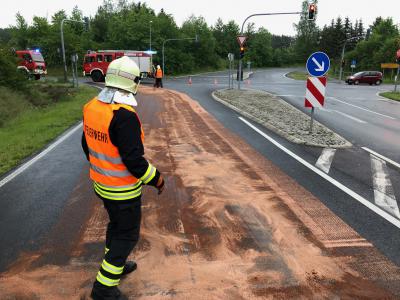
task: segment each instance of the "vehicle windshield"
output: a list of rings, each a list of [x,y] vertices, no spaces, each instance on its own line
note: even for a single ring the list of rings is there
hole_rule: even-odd
[[[359,72],[357,73],[356,73],[352,76],[357,77],[363,75],[364,72]]]
[[[44,62],[44,59],[40,52],[33,52],[31,53],[32,59],[36,62]]]

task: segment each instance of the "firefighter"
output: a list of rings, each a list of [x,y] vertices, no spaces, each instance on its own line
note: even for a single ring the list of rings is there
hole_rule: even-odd
[[[105,88],[93,99],[84,106],[83,113],[83,124],[82,147],[90,163],[90,177],[93,181],[95,194],[101,199],[109,217],[109,221],[106,232],[105,255],[94,283],[91,295],[92,299],[126,299],[126,296],[122,295],[118,287],[121,277],[134,271],[138,267],[134,261],[127,261],[128,256],[138,242],[141,218],[141,194],[143,185],[149,185],[158,189],[159,195],[164,189],[164,180],[159,171],[149,162],[144,157],[144,135],[139,118],[134,108],[138,104],[135,98],[140,82],[140,70],[134,61],[125,56],[111,62],[108,68],[105,80]]]
[[[163,72],[160,66],[161,65],[157,65],[156,71],[155,74],[155,82],[154,87],[160,88],[159,87],[163,88],[162,80],[163,76]]]

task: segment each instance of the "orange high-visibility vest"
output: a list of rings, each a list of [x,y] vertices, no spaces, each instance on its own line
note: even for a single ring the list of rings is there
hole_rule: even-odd
[[[84,106],[83,113],[84,117],[83,128],[89,150],[90,172],[90,177],[95,183],[95,188],[97,192],[96,183],[100,184],[98,193],[102,192],[106,195],[108,193],[103,190],[112,191],[124,189],[128,191],[137,188],[141,185],[142,181],[132,175],[123,163],[117,147],[112,144],[109,134],[109,127],[114,115],[113,112],[122,107],[130,111],[135,112],[135,110],[130,106],[122,104],[110,104],[104,103],[95,98]],[[116,199],[113,196],[112,200],[124,200],[130,197]],[[142,129],[141,135],[142,142],[144,142],[144,134]]]
[[[161,68],[159,69],[157,69],[156,72],[155,77],[158,78],[162,78],[163,76]]]

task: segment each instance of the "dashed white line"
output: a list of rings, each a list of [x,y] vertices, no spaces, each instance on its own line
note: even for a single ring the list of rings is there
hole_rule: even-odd
[[[374,193],[375,204],[387,211],[398,218],[400,218],[400,214],[396,199],[394,193],[392,185],[387,168],[385,161],[371,154],[371,164],[372,174]]]
[[[7,176],[0,181],[0,187],[1,187],[10,181],[23,172],[31,166],[36,162],[46,155],[56,147],[63,142],[73,134],[79,129],[82,127],[82,122],[80,123],[74,127],[60,138],[53,143],[48,146],[48,147],[28,161],[19,167]]]
[[[383,114],[377,112],[361,107],[358,106],[338,99],[334,97],[326,97],[331,99],[342,103],[350,106],[355,107],[361,110],[362,110],[378,115],[394,120],[396,119],[396,118]]]
[[[324,148],[315,165],[317,167],[323,171],[328,174],[330,169],[331,164],[333,160],[336,150],[337,149],[328,148]]]
[[[330,110],[337,113],[359,123],[366,124],[367,122],[352,116],[337,110]]]
[[[360,147],[364,150],[380,158],[396,167],[400,169],[400,164],[380,154],[366,147]]]
[[[239,119],[270,142],[290,156],[326,180],[350,196],[386,220],[398,228],[400,228],[400,220],[396,218],[382,209],[347,187],[342,184],[322,171],[294,153],[290,150],[286,148],[252,124],[240,116]]]

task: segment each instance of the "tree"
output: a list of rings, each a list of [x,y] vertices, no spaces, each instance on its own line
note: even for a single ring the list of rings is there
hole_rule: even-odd
[[[315,20],[308,20],[307,14],[308,8],[308,1],[302,1],[302,12],[300,19],[298,23],[294,25],[297,33],[296,36],[296,42],[294,48],[295,49],[296,61],[300,62],[304,62],[311,53],[317,50],[318,45],[319,31]],[[314,2],[317,4],[317,1]]]
[[[248,45],[248,53],[245,60],[247,61],[251,61],[253,66],[257,67],[261,67],[272,66],[273,58],[272,39],[272,35],[264,28],[260,28],[257,33],[253,35],[253,38],[249,40]]]

